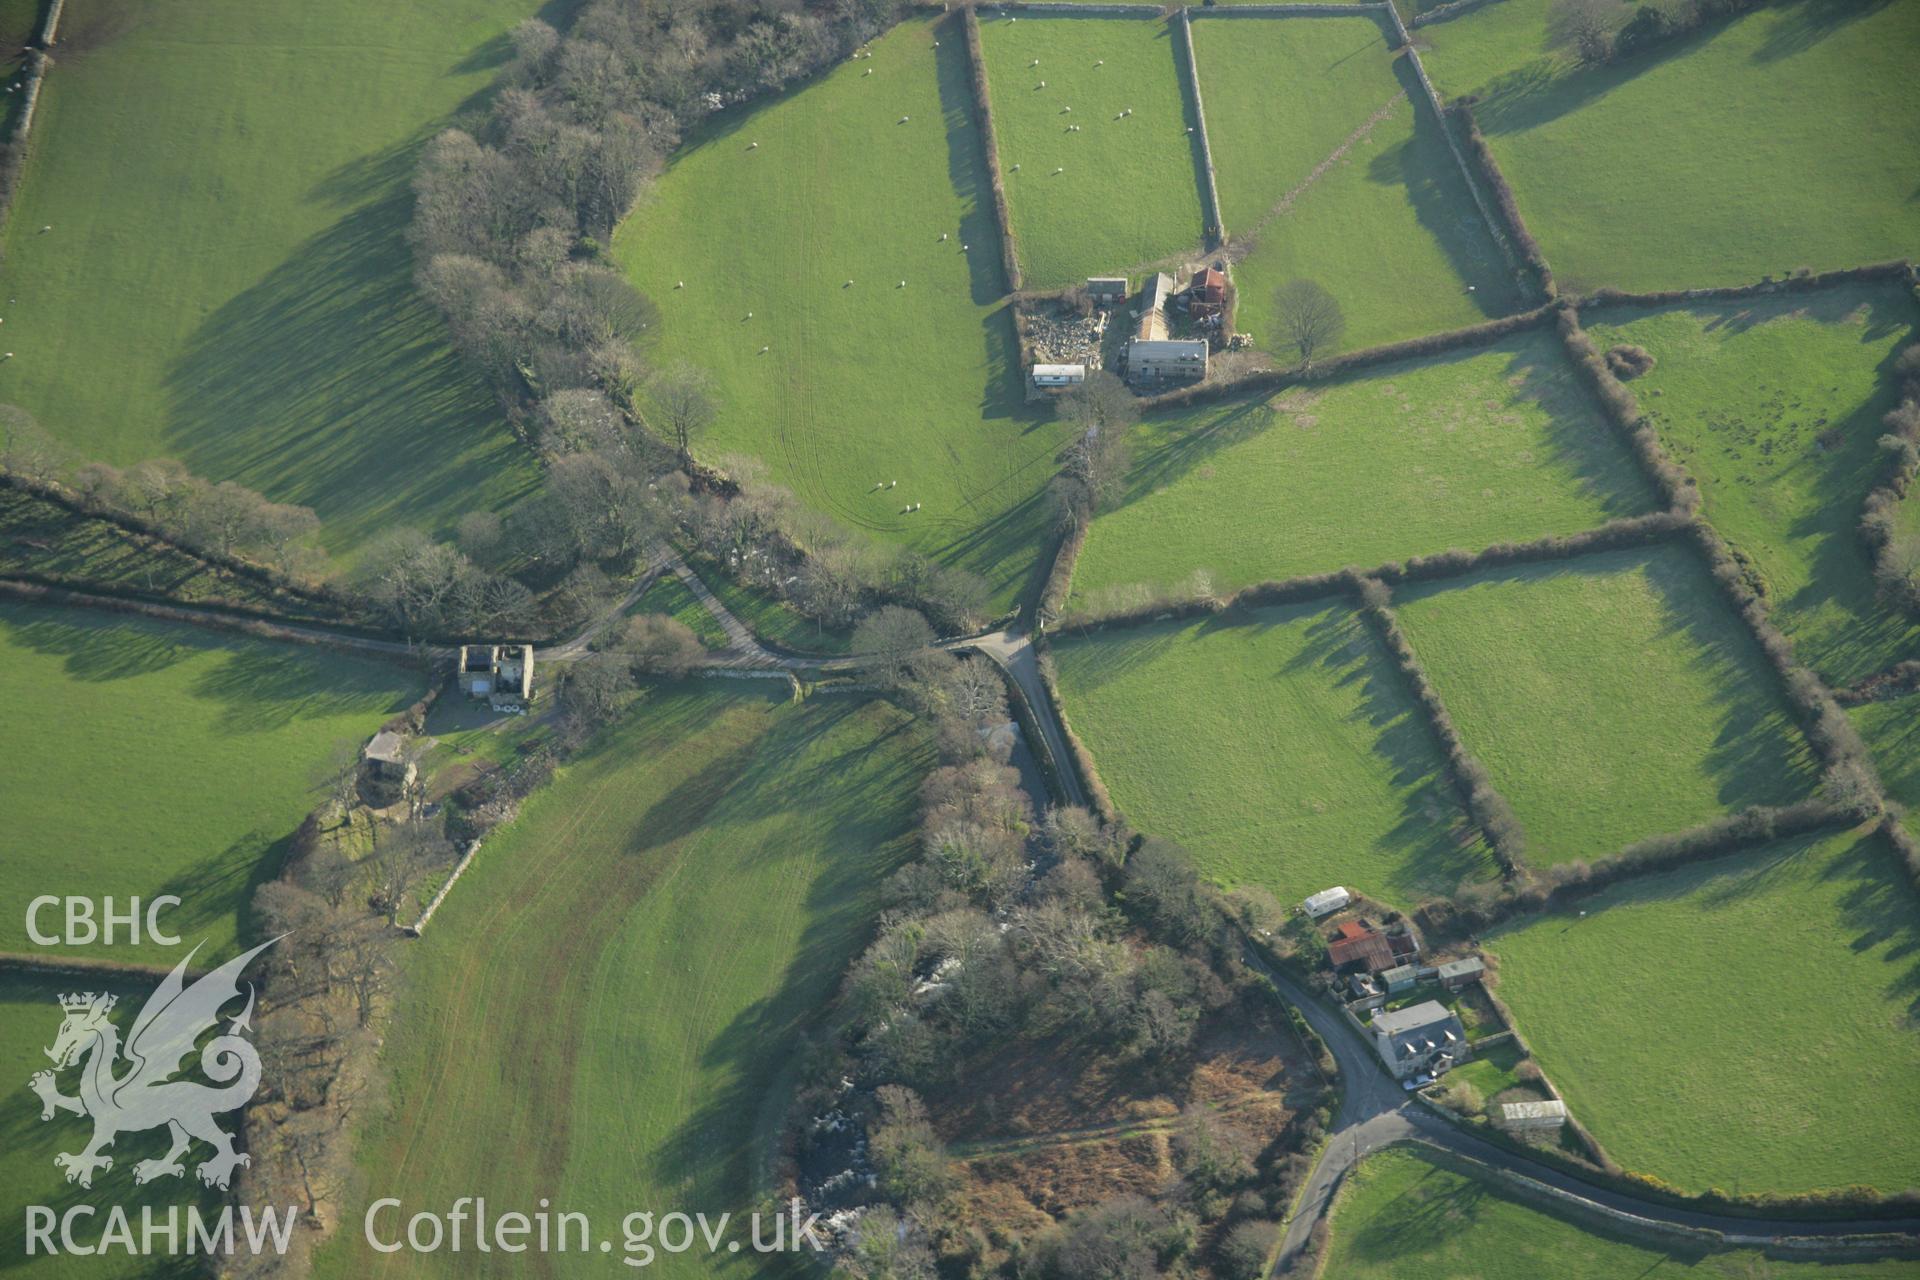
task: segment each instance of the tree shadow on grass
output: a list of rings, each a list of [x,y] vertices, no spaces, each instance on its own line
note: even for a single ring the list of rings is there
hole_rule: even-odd
[[[531,490],[534,474],[483,385],[452,351],[440,320],[413,290],[411,254],[403,238],[412,202],[404,186],[347,214],[308,241],[257,284],[222,305],[191,335],[165,379],[171,403],[165,431],[169,446],[198,473],[237,479],[283,501],[314,507],[336,543],[357,541],[395,523],[433,523],[463,508],[500,505]],[[323,183],[315,197],[334,199],[403,165],[399,152],[367,162],[373,172],[337,174],[338,191]]]
[[[1455,891],[1466,880],[1487,878],[1494,870],[1489,851],[1471,824],[1446,775],[1443,753],[1425,717],[1417,711],[1410,691],[1375,634],[1346,605],[1327,605],[1309,627],[1309,645],[1288,668],[1320,667],[1317,678],[1331,678],[1338,687],[1358,683],[1361,705],[1352,717],[1370,738],[1372,750],[1390,766],[1389,788],[1399,799],[1400,815],[1391,827],[1376,834],[1373,844],[1389,861],[1388,890],[1408,898]]]
[[[1920,1028],[1920,901],[1885,837],[1876,832],[1862,837],[1823,870],[1822,879],[1846,884],[1839,902],[1849,950],[1855,953],[1878,952],[1890,971],[1885,995],[1903,1006],[1906,1030]]]
[[[1521,301],[1499,249],[1478,213],[1464,179],[1452,159],[1441,121],[1436,119],[1406,57],[1395,57],[1392,67],[1412,113],[1412,136],[1374,155],[1368,165],[1368,180],[1389,189],[1404,189],[1417,222],[1440,248],[1463,288],[1471,284],[1473,302],[1484,318],[1493,318],[1516,309]]]

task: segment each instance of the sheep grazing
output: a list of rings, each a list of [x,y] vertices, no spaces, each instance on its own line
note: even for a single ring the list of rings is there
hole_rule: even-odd
[[[750,320],[754,317],[754,313],[752,311],[748,311],[745,315],[745,319]]]
[[[685,284],[683,280],[681,281],[677,281],[674,287],[677,290],[681,290],[685,288]]]
[[[903,115],[897,123],[902,124],[909,122],[911,116]]]
[[[50,232],[53,228],[51,224],[46,224],[41,229],[42,234]]]
[[[1041,80],[1036,88],[1044,89],[1047,87],[1047,83],[1045,80]]]
[[[1039,65],[1040,61],[1037,57],[1030,62],[1029,67],[1030,69]]]
[[[1011,171],[1016,172],[1020,171],[1020,166],[1017,162],[1011,166]]]
[[[851,277],[843,283],[843,288],[848,288],[853,287],[854,281]]]
[[[763,346],[759,351],[759,354],[763,355],[768,353],[770,350],[770,346]]]
[[[1104,66],[1104,60],[1096,60],[1094,65],[1096,68]]]
[[[898,282],[897,288],[904,289],[907,285],[907,281],[903,279]]]
[[[863,76],[871,76],[873,72],[872,68],[868,68],[863,71]]]
[[[917,502],[912,505],[912,510],[917,512],[921,509],[922,503]]]
[[[896,488],[898,483],[897,479],[888,482],[886,487],[890,490]]]
[[[760,144],[755,140],[748,145],[747,150],[751,151],[758,149]]]
[[[940,242],[944,242],[948,241],[949,237],[948,233],[942,233],[940,237]]]
[[[970,245],[963,243],[962,248],[963,252],[970,251]]]
[[[1064,173],[1064,167],[1058,167],[1053,171],[1053,175],[1058,175]]]
[[[1073,109],[1069,106],[1065,106],[1062,110],[1062,114],[1070,114]]]

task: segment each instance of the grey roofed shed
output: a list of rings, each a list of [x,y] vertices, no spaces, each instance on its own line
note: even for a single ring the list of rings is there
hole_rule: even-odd
[[[373,737],[363,750],[363,758],[369,761],[387,764],[400,764],[405,740],[404,736],[392,730],[382,730]]]
[[[1450,988],[1457,987],[1480,979],[1484,973],[1485,967],[1484,963],[1479,957],[1470,957],[1445,963],[1438,966],[1437,975],[1442,984]]]

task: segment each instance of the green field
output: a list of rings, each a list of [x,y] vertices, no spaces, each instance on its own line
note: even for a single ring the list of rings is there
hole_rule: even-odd
[[[1316,279],[1340,302],[1347,321],[1343,347],[1352,349],[1473,324],[1517,305],[1511,274],[1481,221],[1432,113],[1417,104],[1417,83],[1391,52],[1379,22],[1370,16],[1352,19],[1218,20],[1195,22],[1193,30],[1223,213],[1239,264],[1234,274],[1239,296],[1235,327],[1286,362],[1296,358],[1284,341],[1272,294],[1279,285],[1298,276]]]
[[[197,1144],[183,1181],[161,1179],[142,1187],[134,1182],[132,1168],[141,1159],[161,1157],[168,1145],[164,1129],[119,1135],[111,1149],[114,1168],[98,1173],[90,1190],[69,1184],[53,1161],[56,1154],[80,1152],[91,1133],[90,1122],[63,1112],[43,1123],[40,1102],[25,1084],[31,1075],[52,1065],[43,1051],[52,1046],[62,1022],[59,995],[84,991],[107,991],[119,998],[112,1019],[124,1037],[156,982],[144,980],[130,983],[102,975],[48,975],[0,970],[0,1078],[8,1082],[0,1094],[0,1181],[9,1211],[0,1217],[0,1250],[9,1280],[120,1280],[126,1278],[185,1280],[203,1274],[192,1259],[169,1265],[115,1251],[103,1256],[26,1256],[24,1205],[43,1205],[62,1215],[75,1205],[92,1205],[103,1215],[111,1205],[123,1205],[138,1237],[142,1207],[150,1204],[163,1224],[169,1205],[185,1209],[201,1186],[190,1171],[210,1150]],[[99,1238],[104,1218],[76,1219],[75,1239],[84,1243]],[[65,1095],[77,1094],[78,1067],[58,1073],[57,1085]],[[202,1214],[218,1215],[221,1195],[208,1189],[197,1200]],[[231,948],[212,955],[214,964],[231,957]],[[232,1118],[222,1117],[223,1128],[234,1128]]]
[[[1489,855],[1460,812],[1429,731],[1370,631],[1344,605],[1318,604],[1230,614],[1221,619],[1108,630],[1054,642],[1060,687],[1075,730],[1088,746],[1116,804],[1140,830],[1179,841],[1192,851],[1205,875],[1225,885],[1261,885],[1288,902],[1337,883],[1402,907],[1493,873]]]
[[[1588,333],[1602,350],[1620,342],[1644,346],[1658,362],[1651,372],[1631,384],[1673,456],[1699,481],[1706,516],[1764,578],[1777,625],[1795,641],[1798,656],[1836,686],[1850,684],[1905,657],[1920,655],[1920,627],[1880,607],[1866,549],[1856,531],[1865,497],[1887,472],[1887,459],[1877,444],[1898,392],[1887,367],[1894,352],[1914,338],[1915,306],[1900,289],[1845,289],[1797,298],[1659,310],[1597,312]]]
[[[368,0],[265,6],[238,0],[104,0],[69,7],[34,125],[35,143],[3,240],[6,345],[15,355],[0,368],[0,401],[23,405],[81,456],[125,464],[165,454],[214,479],[233,479],[319,512],[334,550],[345,550],[394,523],[441,527],[466,510],[502,504],[532,484],[533,473],[480,380],[456,361],[439,318],[415,295],[405,229],[413,205],[409,184],[416,149],[456,108],[491,84],[506,53],[505,31],[536,8],[525,0],[437,1],[395,6]]]
[[[67,610],[0,604],[0,701],[14,730],[7,769],[0,771],[0,813],[5,813],[8,856],[0,860],[0,951],[39,951],[26,934],[25,904],[40,895],[129,898],[171,893],[184,899],[162,919],[188,945],[231,946],[252,887],[275,870],[282,845],[316,802],[312,777],[340,741],[363,739],[420,693],[420,678],[402,667],[178,625]],[[158,962],[179,957],[142,939],[142,946],[82,947],[75,954]],[[58,921],[44,914],[42,931]]]
[[[1532,331],[1484,348],[1378,370],[1323,386],[1290,390],[1274,401],[1222,401],[1151,419],[1139,429],[1126,502],[1097,519],[1074,574],[1074,606],[1089,609],[1137,595],[1147,586],[1178,589],[1195,570],[1206,570],[1218,590],[1355,564],[1368,567],[1412,555],[1569,533],[1649,509],[1653,501],[1642,477],[1602,422],[1551,335]]]
[[[1196,119],[1182,90],[1183,60],[1174,26],[1161,20],[1031,17],[989,18],[981,26],[999,156],[1026,288],[1043,289],[1081,283],[1088,275],[1139,275],[1146,264],[1201,249],[1206,222],[1201,202]]]
[[[1813,0],[1774,5],[1599,70],[1572,70],[1558,56],[1541,54],[1546,6],[1533,0],[1507,0],[1421,31],[1435,46],[1430,72],[1449,95],[1475,91],[1483,100],[1476,113],[1527,221],[1564,287],[1674,288],[1739,283],[1803,266],[1826,270],[1920,253],[1920,222],[1914,215],[1914,173],[1920,169],[1920,79],[1911,75],[1911,52],[1920,38],[1920,8],[1910,4],[1828,4]]]
[[[1538,1060],[1580,1118],[1621,1165],[1687,1188],[1788,1192],[1863,1183],[1890,1192],[1920,1185],[1920,1112],[1894,1103],[1920,1078],[1920,1039],[1913,1035],[1916,989],[1920,984],[1920,901],[1882,838],[1857,832],[1780,842],[1763,850],[1633,881],[1581,902],[1584,916],[1553,915],[1522,922],[1487,939],[1500,961],[1500,988]]]
[[[1891,1280],[1913,1275],[1914,1263],[1902,1260],[1783,1262],[1749,1251],[1702,1255],[1690,1249],[1648,1245],[1595,1232],[1515,1198],[1496,1183],[1456,1171],[1415,1145],[1389,1148],[1366,1158],[1346,1181],[1335,1204],[1326,1276],[1340,1280],[1397,1280],[1415,1275],[1428,1280],[1637,1280]]]
[[[1640,838],[1690,827],[1752,804],[1786,804],[1805,798],[1818,780],[1816,764],[1752,636],[1724,604],[1691,551],[1672,546],[1623,551],[1443,582],[1403,593],[1400,615],[1405,631],[1471,750],[1480,757],[1528,832],[1528,861],[1540,866],[1607,855]]]
[[[656,689],[591,753],[570,764],[487,847],[409,958],[410,988],[387,1038],[393,1112],[359,1141],[369,1192],[442,1207],[461,1195],[485,1195],[493,1206],[533,1210],[539,1197],[593,1216],[596,1233],[618,1241],[621,1216],[636,1209],[717,1213],[750,1208],[783,1106],[780,1090],[804,1025],[827,998],[873,923],[879,879],[908,852],[917,786],[931,759],[919,730],[888,704],[825,696],[799,706],[734,685]],[[322,1276],[519,1274],[515,1259],[373,1254],[356,1231],[342,1232],[318,1267]],[[752,1274],[752,1266],[718,1267],[699,1255],[661,1256],[649,1275]],[[343,1219],[361,1222],[360,1202]]]
[[[633,281],[660,304],[664,318],[656,361],[689,360],[715,378],[722,415],[693,445],[703,460],[753,454],[808,505],[842,522],[988,576],[1002,605],[1029,583],[1045,528],[1041,499],[1060,434],[1047,416],[1025,406],[959,23],[910,21],[808,87],[756,110],[728,114],[680,153],[617,235],[614,253]]]

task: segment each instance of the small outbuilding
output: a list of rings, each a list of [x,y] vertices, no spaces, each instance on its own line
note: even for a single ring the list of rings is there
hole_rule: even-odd
[[[1130,288],[1128,277],[1087,277],[1085,288],[1089,300],[1096,306],[1113,306],[1123,304],[1127,298]]]
[[[361,755],[361,773],[364,795],[376,805],[392,804],[415,782],[418,769],[406,750],[406,735],[391,729],[382,729],[366,744]]]
[[[1411,965],[1399,965],[1382,971],[1380,978],[1389,994],[1395,994],[1413,987],[1417,981],[1417,969]]]
[[[1034,364],[1032,371],[1032,381],[1036,387],[1044,389],[1061,389],[1082,384],[1086,381],[1087,369],[1086,364]]]
[[[1189,313],[1197,319],[1218,315],[1224,310],[1226,299],[1226,277],[1222,271],[1214,267],[1205,267],[1193,275],[1188,291]]]
[[[1341,924],[1328,944],[1328,961],[1336,971],[1359,968],[1369,973],[1380,973],[1396,965],[1387,937],[1365,923],[1349,921]]]
[[[1457,990],[1467,985],[1481,981],[1485,971],[1484,962],[1478,957],[1469,957],[1464,959],[1447,962],[1437,966],[1437,976],[1443,987],[1449,990]]]
[[[1496,1123],[1500,1128],[1511,1131],[1549,1131],[1559,1129],[1568,1119],[1567,1108],[1562,1100],[1540,1100],[1502,1104]]]
[[[1346,887],[1336,886],[1312,894],[1302,901],[1302,910],[1311,918],[1317,919],[1345,907],[1351,903],[1352,895]]]

